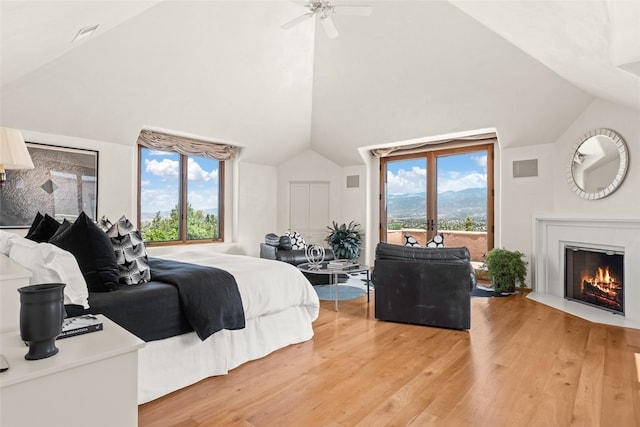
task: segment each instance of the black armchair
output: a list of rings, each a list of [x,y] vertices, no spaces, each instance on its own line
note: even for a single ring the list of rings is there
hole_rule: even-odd
[[[382,320],[456,329],[470,329],[470,293],[476,282],[468,249],[464,247],[442,248],[408,247],[381,242],[377,245],[373,280],[375,288],[375,318]]]

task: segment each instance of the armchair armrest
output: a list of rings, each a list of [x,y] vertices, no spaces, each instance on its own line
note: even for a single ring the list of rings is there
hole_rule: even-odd
[[[268,245],[263,243],[260,243],[260,258],[270,259],[274,260],[278,259],[276,257],[278,249],[277,247]]]

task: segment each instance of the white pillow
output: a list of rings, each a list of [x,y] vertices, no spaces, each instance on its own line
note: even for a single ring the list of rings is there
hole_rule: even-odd
[[[88,298],[88,289],[75,257],[69,252],[49,243],[37,243],[25,238],[12,239],[12,244],[9,257],[32,272],[31,284],[50,283],[66,283],[64,290],[64,303],[80,305],[89,309]]]
[[[10,251],[12,243],[12,239],[19,237],[21,237],[16,234],[0,230],[0,253],[5,254],[3,255],[9,256]]]

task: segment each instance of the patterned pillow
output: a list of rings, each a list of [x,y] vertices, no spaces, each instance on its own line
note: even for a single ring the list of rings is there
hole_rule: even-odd
[[[293,250],[300,249],[304,249],[306,248],[306,244],[303,237],[296,231],[292,231],[290,230],[286,232],[286,235],[290,238],[291,244]]]
[[[146,250],[141,234],[124,215],[118,221],[109,228],[106,232],[111,241],[115,255],[119,273],[119,282],[122,284],[133,285],[149,281],[151,277]],[[104,217],[99,221],[105,224],[110,224],[109,220]]]
[[[269,245],[270,246],[278,247],[280,242],[280,237],[273,233],[270,233],[265,235],[265,244]]]
[[[404,246],[412,246],[410,247],[416,246],[420,246],[420,245],[414,237],[409,234],[405,233],[404,236]]]
[[[437,234],[437,235],[427,242],[426,247],[435,248],[440,248],[444,247],[444,236],[440,234]]]
[[[102,216],[96,223],[98,226],[100,228],[106,233],[113,225],[109,219],[105,216]]]

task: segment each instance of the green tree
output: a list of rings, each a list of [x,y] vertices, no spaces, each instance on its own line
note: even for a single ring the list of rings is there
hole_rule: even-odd
[[[152,221],[142,227],[141,232],[144,240],[150,242],[175,241],[180,239],[180,233],[179,208],[177,204],[171,211],[169,217],[162,217],[160,212],[157,212]],[[187,240],[212,239],[216,239],[219,237],[218,220],[216,216],[212,214],[206,214],[201,210],[194,210],[191,204],[187,204]]]
[[[474,231],[474,225],[471,218],[468,215],[465,219],[465,231]]]

